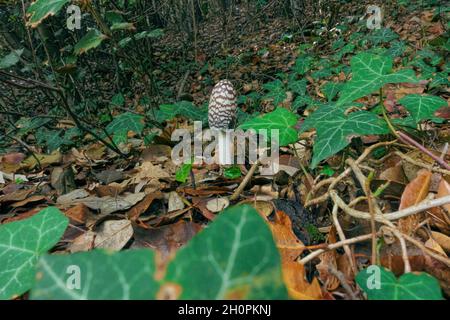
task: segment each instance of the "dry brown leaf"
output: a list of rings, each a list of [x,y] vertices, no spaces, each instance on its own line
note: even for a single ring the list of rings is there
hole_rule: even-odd
[[[450,251],[450,237],[446,235],[439,232],[433,231],[431,231],[432,238],[437,242],[444,251],[448,254]]]
[[[64,211],[64,214],[72,220],[76,222],[81,224],[85,224],[86,222],[87,216],[89,215],[90,211],[87,206],[81,203],[79,203],[69,209]]]
[[[61,162],[62,158],[62,154],[57,150],[56,150],[49,155],[43,154],[35,154],[35,157],[31,156],[30,156],[23,161],[22,160],[21,167],[23,168],[30,169],[30,170],[35,168],[38,164],[36,158],[39,159],[39,160],[41,167],[47,167],[53,164],[57,164]]]
[[[73,203],[82,203],[91,209],[96,210],[100,210],[102,214],[106,215],[114,212],[129,209],[140,201],[145,197],[145,193],[133,193],[121,196],[113,197],[103,197],[101,198],[92,196],[82,199],[74,200]]]
[[[447,204],[441,207],[437,207],[430,209],[430,215],[432,224],[440,230],[446,234],[450,234],[450,204]],[[436,197],[438,198],[450,195],[450,185],[445,179],[441,179]]]
[[[101,248],[113,250],[119,250],[123,248],[133,235],[133,228],[130,220],[109,220],[104,222],[96,233],[94,243],[95,248]]]
[[[138,219],[140,215],[141,215],[146,212],[152,203],[155,199],[161,199],[164,195],[160,192],[157,192],[146,195],[144,199],[135,206],[128,211],[126,215],[130,220],[134,221]]]
[[[202,229],[202,225],[192,222],[187,222],[182,220],[175,223],[156,228],[146,229],[135,227],[134,238],[135,240],[131,248],[140,248],[145,247],[155,249],[161,254],[159,263],[163,264],[167,263],[170,257],[174,255],[177,250],[185,244]]]
[[[316,278],[311,284],[306,279],[303,265],[296,261],[298,256],[304,251],[304,244],[297,238],[292,229],[292,223],[288,215],[282,211],[275,211],[274,221],[268,221],[266,217],[264,217],[268,222],[281,256],[283,278],[289,293],[292,298],[302,300],[321,299],[322,295],[321,288]]]
[[[154,165],[150,162],[149,161],[145,161],[138,169],[137,173],[132,179],[134,183],[138,183],[143,180],[147,180],[165,178],[169,178],[170,176],[167,172],[162,169],[160,165]]]
[[[418,172],[417,177],[406,186],[401,198],[400,210],[408,207],[413,206],[419,203],[427,197],[429,190],[432,175],[431,171],[423,169]],[[406,234],[410,235],[418,224],[422,221],[424,217],[424,213],[421,213],[413,215],[400,219],[398,222],[398,226],[400,231]]]
[[[18,202],[11,204],[11,207],[16,208],[20,207],[25,206],[30,203],[34,202],[38,202],[44,199],[46,199],[46,196],[40,195],[34,195],[30,197]]]

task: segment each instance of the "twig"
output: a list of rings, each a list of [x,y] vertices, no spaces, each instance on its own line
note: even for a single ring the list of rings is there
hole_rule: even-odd
[[[260,164],[260,162],[258,159],[252,166],[245,177],[244,178],[241,183],[235,191],[230,198],[230,201],[233,201],[237,199],[244,189],[251,179],[254,173]]]
[[[342,286],[347,293],[351,298],[353,300],[360,300],[353,291],[349,284],[348,285],[348,281],[343,273],[335,268],[331,266],[329,266],[328,269],[329,272],[337,278],[340,282]]]
[[[370,240],[372,236],[372,234],[365,234],[367,235],[363,235],[348,239],[331,244],[328,244],[325,248],[316,250],[300,260],[299,263],[305,264],[325,252],[325,251],[332,250],[342,247],[345,245],[355,244],[354,243]]]
[[[400,243],[402,253],[402,257],[404,265],[404,273],[408,273],[411,272],[411,266],[409,260],[405,239],[404,237],[405,235],[400,232],[393,223],[386,219],[383,223],[389,226],[389,230],[393,232],[394,234],[398,239]]]
[[[341,241],[347,240],[346,239],[345,235],[340,224],[337,216],[338,206],[335,204],[333,207],[332,214],[333,222],[336,228],[336,229]],[[347,256],[354,275],[356,275],[357,271],[354,261],[351,249],[348,245],[344,245],[344,250]]]
[[[426,169],[446,175],[450,176],[450,171],[445,169],[437,168],[430,164],[430,165],[425,164],[421,162],[415,160],[399,151],[395,151],[395,154],[399,156],[406,161],[411,163],[417,166],[419,166]]]
[[[375,215],[375,220],[381,222],[385,220],[396,220],[402,218],[427,210],[431,208],[442,206],[450,203],[450,195],[442,197],[432,200],[425,200],[414,206],[409,207],[395,212],[383,214],[382,215],[378,214]],[[338,196],[336,190],[331,190],[330,195],[334,202],[343,210],[348,214],[356,218],[365,219],[370,220],[370,214],[366,212],[359,211],[351,208]]]
[[[433,258],[445,264],[449,267],[450,267],[450,259],[443,256],[435,253],[429,249],[425,247],[422,243],[409,236],[405,234],[402,234],[403,237],[409,242],[410,242],[416,246],[420,249],[426,254],[427,254]]]
[[[326,193],[318,197],[306,202],[304,206],[307,207],[320,203],[327,200],[330,196],[330,192],[339,182],[350,174],[352,168],[348,168],[342,172],[338,177],[326,179],[326,184],[330,184]],[[359,158],[355,162],[356,166],[363,161],[364,161],[366,157],[370,155],[373,150],[383,146],[387,146],[396,143],[396,140],[386,142],[380,142],[373,145],[365,149]],[[312,192],[319,189],[317,187],[313,187]],[[321,187],[325,185],[324,182]]]
[[[430,151],[423,146],[407,135],[399,131],[397,131],[399,138],[406,143],[411,145],[415,147],[421,151],[422,152],[429,156],[440,165],[447,170],[450,170],[450,165],[438,156],[435,155]]]

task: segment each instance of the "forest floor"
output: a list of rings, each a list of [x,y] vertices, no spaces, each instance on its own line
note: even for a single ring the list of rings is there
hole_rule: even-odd
[[[394,7],[384,21],[382,31],[369,33],[350,5],[343,30],[322,31],[315,25],[305,33],[296,32],[286,20],[267,18],[248,25],[238,19],[229,22],[229,32],[224,33],[220,22],[214,21],[200,25],[198,42],[187,56],[176,32],[168,32],[156,45],[154,75],[169,96],[194,103],[198,110],[207,105],[213,86],[222,79],[230,79],[238,93],[237,126],[282,108],[292,111],[296,120],[288,125],[299,131],[296,141],[280,148],[280,171],[273,176],[261,175],[257,166],[249,163],[227,168],[214,164],[174,165],[171,153],[175,144],[171,139],[173,130],[183,128],[193,131],[192,110],[187,107],[173,117],[162,122],[162,128],[154,130],[153,143],[147,144],[142,136],[130,130],[120,148],[127,156],[122,158],[88,135],[83,138],[82,143],[62,151],[45,152],[31,130],[0,156],[0,224],[26,220],[49,206],[57,206],[71,221],[52,253],[77,253],[99,248],[118,250],[149,248],[158,253],[157,267],[160,273],[183,247],[210,226],[224,208],[246,203],[256,209],[270,228],[280,255],[284,282],[292,299],[361,299],[365,297],[354,277],[367,265],[378,263],[398,276],[412,272],[425,272],[437,279],[444,297],[450,297],[450,201],[442,205],[427,205],[431,199],[450,197],[449,142],[450,92],[448,88],[448,42],[435,44],[448,33],[448,25],[437,19],[435,9]],[[318,154],[317,137],[324,128],[311,126],[307,120],[317,109],[336,99],[351,70],[355,74],[352,58],[361,50],[389,58],[396,71],[405,67],[412,69],[423,80],[413,83],[398,82],[384,84],[381,95],[377,92],[358,97],[352,108],[366,112],[374,111],[381,102],[396,127],[395,132],[360,134],[342,126],[342,139],[330,140],[331,144],[346,146],[318,160],[315,166],[310,165]],[[432,95],[445,104],[423,107],[429,112],[413,130],[399,132],[400,120],[408,117],[407,103],[399,102],[405,95]],[[134,88],[135,95],[126,97],[123,108],[135,115],[146,114],[145,106],[140,104],[141,88]],[[405,207],[417,211],[397,218],[383,220],[382,213],[404,214]],[[66,130],[73,127],[72,120],[60,119],[55,128]],[[315,130],[302,130],[304,124]]]

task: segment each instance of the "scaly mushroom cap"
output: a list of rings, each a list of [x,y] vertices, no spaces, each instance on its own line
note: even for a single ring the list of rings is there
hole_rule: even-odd
[[[232,83],[228,80],[220,80],[215,86],[212,91],[210,98],[208,110],[208,117],[209,127],[213,129],[228,129],[234,122],[235,117],[236,113],[237,104],[236,99],[236,92],[233,87]]]

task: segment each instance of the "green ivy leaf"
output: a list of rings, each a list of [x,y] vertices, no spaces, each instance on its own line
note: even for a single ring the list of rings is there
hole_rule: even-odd
[[[189,176],[192,169],[192,164],[190,163],[186,164],[183,164],[176,172],[176,177],[175,177],[177,182],[184,183],[186,182]]]
[[[129,250],[114,253],[101,250],[95,250],[88,252],[82,252],[69,255],[44,255],[39,261],[37,267],[39,276],[31,292],[31,299],[60,300],[141,300],[154,299],[159,286],[154,277],[155,267],[153,251],[145,249]],[[79,288],[77,288],[75,277],[80,276]]]
[[[270,91],[262,98],[265,99],[272,99],[273,101],[274,106],[277,106],[284,101],[287,97],[287,95],[285,91],[284,86],[282,81],[277,79],[271,82],[264,84],[263,87],[265,90]]]
[[[127,141],[127,135],[130,130],[138,134],[141,134],[144,128],[144,117],[140,115],[129,112],[127,112],[114,117],[113,121],[106,127],[106,131],[110,134],[113,134],[113,138],[116,143],[125,142]]]
[[[170,120],[177,116],[182,116],[194,121],[201,121],[205,123],[207,119],[208,113],[207,107],[203,107],[199,108],[189,101],[181,101],[174,104],[166,104],[160,105],[158,110],[156,116],[157,121],[161,122],[163,121]]]
[[[398,101],[401,104],[410,112],[417,125],[420,121],[432,119],[435,117],[434,114],[438,109],[444,106],[447,106],[447,101],[442,98],[436,96],[412,94],[404,97]]]
[[[361,271],[357,274],[355,279],[357,283],[368,296],[368,300],[441,300],[443,299],[439,283],[435,278],[426,273],[409,273],[403,274],[398,280],[392,272],[382,267],[372,266]],[[379,282],[376,282],[377,275],[379,275]]]
[[[242,173],[240,167],[238,166],[233,166],[226,168],[224,171],[224,177],[228,179],[236,179],[240,177],[241,177]]]
[[[81,38],[79,42],[75,45],[74,50],[75,55],[79,55],[86,52],[91,49],[98,47],[107,36],[103,34],[99,31],[96,29],[91,29],[86,35]]]
[[[64,232],[68,224],[68,219],[56,207],[50,207],[41,211],[37,214],[27,219],[22,220],[5,224],[0,227],[0,299],[9,299],[22,294],[29,290],[33,285],[35,273],[35,266],[39,256],[49,250],[57,243]]]
[[[369,35],[369,40],[376,46],[382,43],[388,43],[398,38],[398,34],[393,31],[389,28],[382,28],[380,29],[374,30],[370,36]]]
[[[26,23],[33,28],[37,27],[41,22],[49,16],[52,16],[57,14],[65,4],[71,2],[71,0],[37,0],[31,4],[27,11],[27,14],[30,15],[29,21]]]
[[[316,128],[317,134],[313,148],[313,155],[311,167],[315,168],[319,162],[335,154],[346,147],[350,142],[350,136],[359,135],[380,134],[384,134],[388,132],[386,124],[373,113],[365,111],[361,111],[353,112],[345,116],[345,109],[337,107],[333,105],[327,105],[320,108],[310,115],[304,122],[300,131],[303,132],[312,128]]]
[[[221,213],[208,228],[200,233],[178,252],[175,258],[168,267],[166,281],[181,285],[181,299],[224,299],[228,298],[239,299],[287,299],[287,293],[282,279],[280,258],[271,233],[265,222],[252,207],[246,205],[230,208]]]
[[[322,91],[325,96],[328,100],[328,101],[332,101],[336,96],[342,89],[344,85],[343,83],[339,83],[330,81],[330,82],[325,83],[322,87]]]
[[[307,82],[306,79],[301,79],[303,80],[290,81],[288,84],[288,88],[298,95],[305,95],[307,86]]]
[[[403,54],[406,50],[406,45],[404,41],[394,41],[393,43],[392,41],[390,48],[387,50],[386,55],[388,55],[393,58],[395,58],[403,55]]]
[[[15,65],[19,62],[20,59],[19,59],[23,52],[23,49],[19,49],[21,50],[16,50],[12,51],[7,55],[4,57],[0,59],[0,69],[4,69],[9,68]]]
[[[253,118],[241,125],[239,128],[246,130],[253,129],[257,131],[260,129],[265,129],[269,130],[274,129],[279,129],[279,142],[280,146],[285,146],[289,144],[297,142],[298,138],[297,130],[292,127],[297,124],[298,116],[294,114],[286,109],[282,108],[277,108],[275,111]]]
[[[300,55],[296,60],[295,64],[293,68],[293,71],[300,75],[303,75],[311,69],[312,63],[314,59],[311,56],[307,55]]]
[[[351,66],[353,74],[352,79],[345,84],[343,89],[340,94],[340,98],[337,103],[338,107],[372,93],[388,83],[395,83],[408,82],[415,83],[419,81],[416,77],[413,70],[401,70],[395,73],[391,73],[392,69],[392,58],[388,56],[384,56],[365,53],[361,53],[352,58],[351,62]]]

